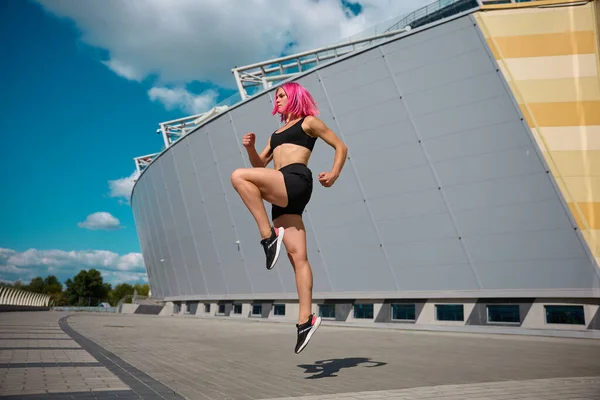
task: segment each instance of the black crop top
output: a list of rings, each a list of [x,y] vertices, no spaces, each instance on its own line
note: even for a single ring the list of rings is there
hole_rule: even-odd
[[[302,118],[293,125],[283,131],[278,133],[275,132],[271,135],[270,148],[272,153],[276,147],[282,144],[289,143],[299,145],[307,148],[312,151],[317,138],[309,136],[302,128],[302,123],[305,118]]]

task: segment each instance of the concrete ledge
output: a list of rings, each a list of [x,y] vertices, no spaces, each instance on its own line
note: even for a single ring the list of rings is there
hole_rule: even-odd
[[[119,313],[126,314],[134,314],[136,311],[139,305],[137,304],[130,304],[124,303],[126,304],[122,304],[120,309],[119,312]]]

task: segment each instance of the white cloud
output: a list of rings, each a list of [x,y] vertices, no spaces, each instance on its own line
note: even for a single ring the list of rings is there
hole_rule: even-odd
[[[146,273],[121,272],[119,271],[103,271],[102,276],[107,280],[113,282],[143,282],[148,283],[148,278]]]
[[[0,281],[13,282],[17,280],[28,281],[37,276],[46,276],[50,274],[56,275],[59,279],[63,281],[74,276],[82,269],[96,268],[101,272],[106,281],[113,283],[128,282],[147,282],[147,275],[141,253],[130,253],[123,255],[104,250],[67,251],[59,250],[46,250],[30,249],[21,253],[11,249],[0,249]]]
[[[81,32],[81,40],[88,45],[107,50],[109,58],[103,62],[116,73],[128,79],[140,81],[148,77],[158,78],[158,86],[182,87],[191,81],[212,82],[221,87],[235,88],[231,68],[279,56],[293,42],[293,51],[301,51],[334,43],[345,37],[362,31],[373,25],[410,12],[434,0],[361,0],[363,11],[358,17],[348,16],[341,4],[341,0],[298,0],[290,1],[268,0],[246,0],[241,3],[237,0],[181,0],[174,2],[159,0],[110,0],[86,2],[84,7],[80,0],[37,0],[45,9],[55,15],[72,20]]]
[[[101,62],[118,75],[125,78],[129,80],[141,81],[144,77],[140,72],[135,70],[132,66],[126,64],[116,59],[113,59],[106,61]]]
[[[73,267],[103,267],[111,269],[132,271],[145,269],[141,253],[130,253],[122,256],[111,251],[101,250],[69,251],[57,250],[44,250],[30,249],[24,252],[14,252],[8,257],[0,260],[0,266],[5,265],[11,265],[19,267],[32,266],[45,266],[58,268]]]
[[[88,216],[85,221],[77,223],[79,227],[88,229],[93,230],[116,230],[121,228],[119,220],[107,212],[97,212],[89,215]]]
[[[109,196],[112,197],[120,198],[121,203],[129,204],[130,197],[134,184],[134,180],[137,179],[138,175],[137,171],[135,169],[130,176],[114,180],[109,180],[108,182],[110,190]]]
[[[3,283],[13,285],[14,285],[18,280],[21,284],[26,285],[30,283],[30,280],[19,280],[21,279],[13,280],[8,280],[0,278],[0,282]]]
[[[17,274],[25,274],[27,275],[29,271],[17,267],[13,265],[0,265],[0,272],[6,273]]]
[[[116,262],[116,267],[120,270],[127,271],[134,270],[144,266],[143,257],[141,253],[130,253],[123,256],[120,256],[117,263]]]
[[[158,101],[162,102],[167,110],[171,110],[175,108],[179,108],[191,114],[198,114],[207,111],[214,106],[218,95],[216,91],[212,90],[206,91],[199,95],[195,95],[180,87],[172,89],[164,87],[153,87],[147,92],[152,101]]]

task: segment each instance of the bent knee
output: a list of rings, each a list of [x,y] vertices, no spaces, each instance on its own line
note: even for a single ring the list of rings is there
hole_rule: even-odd
[[[288,257],[290,261],[294,266],[306,264],[308,261],[306,253],[302,252],[288,252]]]
[[[244,168],[239,168],[235,170],[234,170],[231,175],[230,177],[231,181],[234,186],[238,183],[244,180]]]

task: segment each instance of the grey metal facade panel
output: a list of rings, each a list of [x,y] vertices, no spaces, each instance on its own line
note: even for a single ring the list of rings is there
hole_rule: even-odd
[[[488,208],[523,203],[535,203],[545,201],[556,201],[557,194],[552,185],[545,172],[530,174],[519,176],[444,187],[445,199],[454,212],[473,209]]]
[[[208,295],[221,295],[227,293],[227,286],[220,265],[219,258],[212,233],[212,225],[218,222],[210,214],[204,199],[204,189],[201,185],[202,177],[206,173],[216,175],[216,165],[213,157],[206,154],[210,148],[207,129],[202,129],[196,133],[185,138],[191,166],[186,167],[185,171],[190,171],[189,175],[181,175],[182,188],[187,202],[191,228],[199,258],[202,265],[202,270],[206,283]]]
[[[136,230],[144,264],[147,272],[149,285],[151,290],[154,294],[158,293],[156,286],[157,280],[153,273],[154,272],[152,268],[153,264],[150,258],[148,244],[146,240],[147,226],[142,221],[139,208],[140,208],[140,203],[136,197],[139,191],[132,196],[131,203],[132,213],[139,229]]]
[[[467,293],[484,296],[487,291],[599,289],[600,283],[596,267],[573,224],[561,195],[549,176],[517,106],[471,16],[466,16],[398,39],[321,68],[297,78],[317,100],[321,118],[350,148],[344,171],[332,188],[323,188],[316,179],[319,172],[331,170],[335,151],[323,141],[317,141],[309,166],[313,172],[314,186],[312,197],[303,216],[307,235],[308,256],[313,270],[313,291],[320,294],[383,293]],[[240,138],[249,131],[257,133],[257,152],[263,149],[270,134],[280,125],[277,116],[271,116],[273,89],[217,117],[183,139],[153,162],[137,183],[133,201],[141,205],[134,213],[139,229],[144,229],[144,251],[157,266],[149,268],[164,296],[182,298],[187,295],[180,279],[206,280],[192,283],[192,296],[236,299],[246,297],[293,298],[297,295],[293,271],[284,252],[275,270],[267,272],[255,221],[230,183],[233,170],[250,166]],[[179,261],[165,265],[157,260],[176,251],[180,253]],[[268,216],[272,208],[265,202]]]
[[[447,61],[466,53],[477,51],[482,47],[482,43],[476,34],[473,20],[468,16],[416,33],[380,46],[392,65],[393,74],[397,74],[406,71],[421,68],[425,68],[442,60]]]
[[[158,279],[155,274],[154,267],[154,262],[151,256],[151,249],[147,239],[148,228],[140,212],[140,206],[141,202],[132,199],[132,209],[134,214],[134,218],[140,228],[137,230],[142,256],[148,277],[148,283],[152,293],[156,294],[161,293],[157,286],[158,284]]]
[[[169,236],[167,232],[166,210],[169,206],[161,170],[162,156],[154,166],[154,173],[149,176],[150,191],[152,191],[150,204],[153,204],[150,214],[154,220],[158,243],[157,242],[158,255],[161,269],[166,277],[168,285],[167,291],[171,296],[182,292],[175,269],[174,260],[171,249],[169,245]]]
[[[544,260],[509,260],[491,263],[479,262],[478,265],[482,282],[485,289],[502,289],[507,290],[525,289],[532,290],[537,289],[546,290],[549,295],[552,293],[551,289],[574,289],[583,288],[599,290],[600,284],[596,274],[590,267],[590,262],[588,258],[553,259],[549,258]]]
[[[154,224],[153,215],[154,212],[150,200],[154,195],[153,191],[150,191],[149,184],[140,185],[139,192],[139,200],[142,206],[140,207],[142,211],[140,212],[146,231],[149,251],[148,253],[151,259],[151,265],[146,265],[147,269],[151,269],[155,272],[149,276],[155,275],[156,280],[157,292],[154,294],[159,297],[164,297],[168,292],[166,286],[168,285],[164,271],[157,255],[158,250],[157,245],[158,243],[156,237],[156,228]]]
[[[163,204],[166,200],[167,206],[163,208],[163,214],[165,230],[167,235],[167,242],[171,253],[173,270],[178,282],[180,293],[191,294],[194,292],[192,284],[192,280],[189,271],[188,260],[186,260],[183,248],[186,238],[190,237],[191,233],[185,229],[187,219],[179,182],[174,163],[174,158],[177,154],[175,148],[163,157],[160,164],[161,168],[164,191],[159,191],[164,197],[161,201]]]
[[[506,150],[519,149],[532,149],[532,145],[530,139],[522,133],[521,121],[515,118],[514,120],[486,126],[449,135],[423,140],[431,161],[434,163],[444,162],[497,152]],[[533,157],[533,151],[529,151]]]
[[[414,93],[434,87],[452,84],[456,82],[460,82],[466,79],[471,79],[481,74],[489,73],[490,60],[488,55],[484,52],[481,52],[478,44],[474,41],[474,45],[466,50],[444,60],[444,70],[440,74],[440,66],[438,63],[430,64],[408,69],[397,66],[394,75],[405,95]],[[393,59],[394,53],[386,55],[392,65],[396,65]],[[398,57],[402,58],[402,53],[398,53]]]
[[[197,240],[192,229],[190,213],[189,208],[196,208],[203,205],[198,197],[191,194],[190,189],[196,189],[196,193],[198,193],[189,147],[189,141],[187,140],[172,149],[175,173],[176,179],[169,179],[169,175],[163,170],[165,174],[167,187],[174,216],[174,221],[177,228],[184,266],[186,267],[191,293],[208,294],[207,283],[204,276],[196,243]]]

